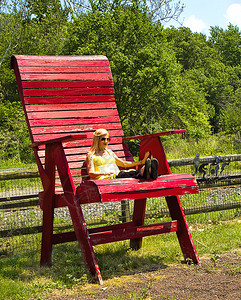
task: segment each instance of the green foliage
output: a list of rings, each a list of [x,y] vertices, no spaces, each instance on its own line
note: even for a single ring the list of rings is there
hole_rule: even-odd
[[[221,60],[225,65],[232,66],[236,66],[240,64],[241,60],[241,36],[240,31],[238,27],[231,24],[229,24],[228,28],[225,30],[217,26],[211,27],[210,32],[210,38],[209,40],[212,47],[217,50],[221,58]]]
[[[7,160],[11,158],[17,161],[26,161],[30,162],[33,158],[32,150],[29,149],[28,145],[30,144],[29,135],[28,135],[26,123],[24,119],[24,114],[21,108],[20,111],[19,103],[6,101],[4,102],[6,103],[0,102],[0,121],[1,125],[0,130],[0,156],[2,160]]]
[[[203,66],[207,58],[213,59],[217,59],[217,52],[208,45],[205,35],[197,33],[192,33],[190,29],[185,27],[181,27],[177,29],[172,27],[165,30],[165,34],[169,43],[172,43],[176,56],[178,62],[182,65],[184,70],[194,69],[198,69]]]
[[[199,91],[193,80],[184,78],[181,73],[181,65],[177,63],[175,53],[165,37],[164,30],[159,22],[153,23],[148,17],[144,8],[137,5],[127,7],[118,7],[106,12],[101,11],[93,12],[81,16],[71,24],[69,31],[69,39],[66,43],[65,50],[70,54],[104,54],[110,59],[115,85],[115,91],[118,108],[126,135],[157,131],[173,128],[187,127],[190,136],[201,136],[210,130],[208,121],[209,117],[209,110],[203,93]]]
[[[209,122],[215,133],[226,130],[227,126],[224,120],[226,116],[224,112],[229,108],[229,110],[235,108],[229,105],[230,100],[240,86],[240,75],[239,68],[240,60],[239,47],[241,36],[238,28],[230,25],[226,31],[218,28],[211,28],[211,36],[207,42],[205,35],[190,32],[190,29],[184,28],[176,29],[172,28],[166,30],[166,34],[168,41],[172,42],[178,62],[183,65],[183,71],[186,77],[190,78],[195,83],[190,85],[193,86],[197,85],[197,90],[205,95],[207,106],[209,113]],[[234,47],[235,51],[229,51],[229,49]],[[234,133],[240,131],[239,126]],[[229,59],[225,52],[230,54]]]
[[[221,122],[223,128],[227,133],[236,134],[241,132],[241,100],[240,102],[241,96],[241,88],[238,88],[232,96],[230,96],[229,100],[226,104],[224,109],[222,109],[220,119],[220,124]]]
[[[174,5],[173,1],[151,1],[132,0],[127,3],[123,1],[87,1],[84,6],[78,7],[78,1],[62,1],[58,0],[50,1],[9,0],[11,1],[1,1],[0,12],[0,106],[2,123],[0,124],[1,158],[16,157],[17,161],[29,159],[27,132],[23,125],[22,108],[15,104],[20,102],[13,72],[9,67],[11,54],[46,55],[85,55],[104,54],[109,58],[114,79],[116,100],[124,131],[127,136],[180,128],[186,128],[188,137],[198,139],[208,137],[211,132],[216,133],[222,132],[235,135],[240,140],[241,67],[241,34],[239,28],[230,24],[226,30],[218,27],[211,27],[209,39],[204,34],[193,33],[187,27],[163,29],[162,21],[169,18],[177,19],[184,7],[179,2]],[[13,107],[17,117],[13,117]]]
[[[240,136],[238,135],[230,135],[222,133],[218,133],[220,134],[206,136],[205,138],[194,139],[190,138],[184,139],[180,136],[172,137],[174,136],[166,137],[163,142],[166,154],[168,159],[174,159],[180,158],[195,157],[196,153],[200,153],[201,157],[208,156],[231,154],[240,153],[241,149]]]

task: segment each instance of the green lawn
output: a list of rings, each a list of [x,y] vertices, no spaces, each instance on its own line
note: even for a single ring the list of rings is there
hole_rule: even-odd
[[[47,294],[54,290],[60,293],[69,288],[79,285],[85,285],[92,281],[88,277],[82,262],[78,244],[75,243],[59,245],[54,247],[53,260],[53,265],[51,268],[45,267],[39,268],[39,253],[31,252],[24,254],[11,257],[2,257],[0,261],[0,284],[1,288],[0,299],[28,299],[32,297],[38,297],[35,299],[47,299]],[[104,280],[130,274],[134,272],[142,272],[167,265],[174,263],[181,263],[182,259],[182,255],[180,249],[175,233],[149,237],[144,239],[143,248],[137,251],[130,250],[128,246],[128,241],[104,245],[100,245],[95,248],[102,275]],[[192,234],[199,257],[208,256],[213,259],[218,255],[241,247],[241,218],[236,220],[209,225],[195,225],[191,228]]]

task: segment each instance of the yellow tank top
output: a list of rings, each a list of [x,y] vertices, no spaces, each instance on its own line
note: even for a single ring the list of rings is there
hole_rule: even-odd
[[[116,164],[115,159],[111,150],[107,150],[106,154],[103,156],[93,155],[93,160],[95,171],[98,172],[104,173],[107,172],[113,172],[113,174],[109,175],[101,175],[96,177],[96,179],[112,179],[116,177],[116,176],[120,171],[117,165]]]

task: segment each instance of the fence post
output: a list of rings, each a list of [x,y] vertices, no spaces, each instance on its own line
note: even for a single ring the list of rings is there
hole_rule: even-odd
[[[130,216],[130,212],[129,201],[125,200],[124,200],[122,201],[121,202],[121,219],[123,223],[125,222],[129,222],[131,220]]]

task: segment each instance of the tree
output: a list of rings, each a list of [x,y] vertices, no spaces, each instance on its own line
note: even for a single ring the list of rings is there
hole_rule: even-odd
[[[241,64],[241,33],[238,27],[231,24],[230,23],[227,29],[228,30],[223,30],[223,29],[217,26],[213,27],[211,27],[210,32],[210,36],[209,40],[210,44],[213,48],[217,50],[221,58],[221,60],[225,65],[232,66],[236,66]]]
[[[1,123],[0,132],[0,158],[6,160],[10,158],[14,159],[18,161],[31,161],[33,158],[33,152],[28,146],[30,142],[29,136],[27,130],[26,122],[23,121],[24,117],[23,111],[20,107],[21,104],[19,102],[15,102],[5,101],[6,103],[0,102],[0,125]]]
[[[127,135],[184,127],[185,124],[193,135],[202,135],[208,128],[208,115],[204,95],[196,90],[197,84],[191,90],[181,78],[181,65],[177,63],[174,51],[166,39],[163,28],[160,22],[152,22],[147,13],[145,7],[140,7],[138,3],[127,7],[120,6],[109,12],[97,11],[83,14],[70,25],[68,37],[70,37],[65,46],[64,54],[80,55],[91,54],[104,54],[110,59],[114,79],[116,99],[123,126]],[[189,107],[193,108],[192,113],[188,113]],[[195,84],[189,79],[190,84]],[[196,104],[199,109],[194,109]],[[196,129],[198,122],[199,130]]]
[[[109,12],[113,11],[118,7],[129,7],[133,5],[133,4],[141,6],[145,5],[149,17],[153,22],[158,20],[162,22],[167,22],[171,20],[175,20],[175,21],[179,22],[179,18],[184,9],[184,5],[180,1],[170,0],[147,0],[143,1],[139,0],[90,0],[86,1],[80,0],[65,0],[62,2],[66,8],[70,11],[72,11],[74,16],[77,17],[81,14],[84,13],[100,11],[105,12]]]
[[[19,99],[16,87],[14,75],[9,67],[10,57],[13,53],[33,55],[57,55],[61,53],[66,33],[68,15],[58,0],[52,1],[49,1],[42,0],[34,1],[11,0],[6,2],[6,8],[0,12],[0,27],[1,31],[0,40],[0,53],[1,61],[0,84],[2,88],[2,92],[0,100],[5,101],[16,101]]]
[[[233,95],[229,97],[228,101],[226,101],[225,105],[221,111],[220,122],[220,124],[224,131],[231,134],[240,134],[241,130],[241,117],[240,119],[241,113],[241,88],[238,88]]]
[[[15,42],[15,37],[18,35],[21,24],[22,21],[24,16],[25,8],[22,2],[23,1],[12,1],[0,0],[0,68],[5,58],[8,54],[10,50],[16,46],[17,40],[17,38]]]
[[[230,62],[232,57],[236,57],[233,61],[238,58],[239,53],[237,52],[230,53],[229,60],[223,49],[219,48],[221,44],[224,48],[225,41],[223,40],[225,35],[223,30],[218,28],[211,30],[212,38],[207,41],[206,36],[197,33],[193,33],[187,28],[171,28],[165,30],[168,42],[172,42],[178,62],[182,63],[184,76],[189,78],[198,85],[198,90],[202,90],[205,94],[206,100],[209,105],[210,114],[210,124],[212,125],[214,132],[223,131],[223,121],[221,122],[220,118],[225,108],[228,105],[230,97],[235,93],[235,89],[239,87],[240,75]],[[230,27],[227,31],[227,35],[233,39],[225,39],[232,41],[232,44],[238,43],[239,39],[239,35],[237,29]]]
[[[1,151],[4,150],[7,155],[24,159],[29,156],[28,148],[25,143],[29,143],[27,128],[22,110],[16,84],[16,80],[12,70],[10,70],[10,56],[14,53],[20,54],[49,55],[60,54],[65,36],[68,17],[64,10],[58,5],[59,1],[52,1],[53,5],[40,6],[47,1],[33,1],[9,0],[7,1],[1,1],[0,12],[0,70],[0,99],[1,121],[0,133],[1,143]],[[21,150],[23,145],[26,147],[24,151]],[[42,6],[46,10],[40,10]]]
[[[220,60],[220,58],[217,51],[210,46],[207,41],[207,37],[203,34],[199,33],[193,33],[189,28],[185,27],[181,27],[177,29],[172,27],[165,29],[165,34],[168,42],[172,43],[178,62],[182,64],[184,70],[187,70],[195,68],[200,68],[204,66],[206,59]]]

